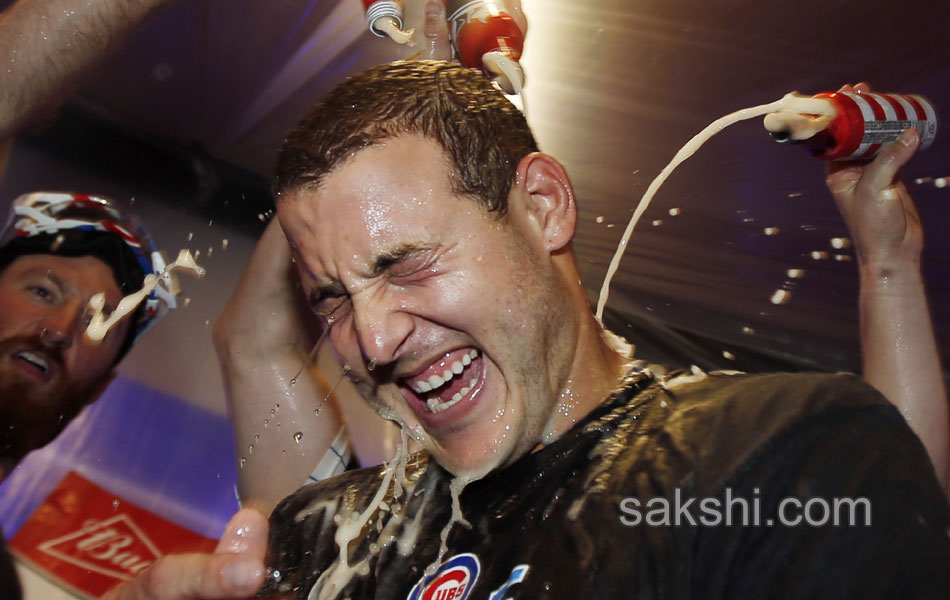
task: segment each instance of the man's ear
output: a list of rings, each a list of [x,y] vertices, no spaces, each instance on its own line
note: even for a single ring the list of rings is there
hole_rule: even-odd
[[[572,186],[562,165],[551,156],[541,153],[533,153],[524,157],[519,163],[517,173],[529,218],[537,227],[543,243],[548,251],[553,253],[566,247],[572,239],[576,225],[576,204]]]

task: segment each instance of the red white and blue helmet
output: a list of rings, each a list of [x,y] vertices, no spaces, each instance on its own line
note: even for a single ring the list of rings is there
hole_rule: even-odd
[[[134,342],[171,309],[176,308],[177,282],[165,272],[166,261],[143,225],[115,201],[107,197],[61,192],[40,191],[19,196],[12,204],[10,218],[0,236],[0,269],[18,256],[26,254],[54,254],[66,256],[95,256],[110,266],[124,295],[140,290],[145,276],[151,274],[160,276],[159,284],[133,315],[133,332],[128,345]]]

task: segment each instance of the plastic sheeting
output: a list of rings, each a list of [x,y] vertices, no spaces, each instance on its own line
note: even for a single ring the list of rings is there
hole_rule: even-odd
[[[217,539],[229,518],[238,508],[235,490],[236,477],[230,421],[224,417],[126,379],[120,378],[114,381],[100,400],[89,406],[52,444],[30,454],[0,486],[0,522],[6,537],[11,537],[71,469],[91,481],[139,506],[204,536]]]
[[[563,160],[578,190],[580,223],[575,245],[587,289],[598,290],[611,254],[640,194],[682,143],[715,118],[738,109],[771,101],[794,89],[815,93],[865,78],[881,90],[930,96],[940,115],[950,115],[950,47],[945,42],[945,24],[950,21],[950,3],[825,0],[773,3],[738,0],[657,2],[649,0],[523,0],[530,25],[524,57],[529,117],[543,148]],[[635,340],[645,319],[669,340],[698,338],[709,358],[745,369],[753,355],[783,364],[832,369],[859,369],[856,314],[857,279],[853,251],[836,251],[828,242],[847,233],[822,182],[822,165],[796,149],[772,143],[758,122],[746,122],[722,133],[674,174],[640,223],[613,289],[611,322]],[[184,142],[197,142],[214,154],[267,174],[284,131],[327,89],[350,72],[411,52],[362,29],[359,1],[308,0],[260,3],[254,0],[195,0],[177,5],[147,27],[83,97],[131,125]],[[950,249],[950,187],[938,188],[932,182],[950,174],[950,136],[944,126],[935,143],[906,169],[929,236],[925,267],[944,356],[950,356],[950,287],[946,284]],[[769,301],[779,288],[789,288],[791,300],[782,306]],[[804,269],[804,278],[789,279],[788,269]]]
[[[682,143],[712,120],[737,109],[774,100],[789,91],[818,92],[866,78],[882,91],[925,94],[933,101],[944,124],[933,146],[914,160],[904,174],[918,203],[928,237],[924,266],[944,358],[950,355],[950,187],[937,187],[938,179],[950,176],[950,45],[945,44],[950,3],[870,0],[802,0],[793,4],[727,0],[602,0],[592,3],[563,0],[522,0],[530,24],[524,60],[529,118],[543,149],[563,160],[579,194],[580,220],[574,244],[585,285],[595,294],[621,233],[642,191]],[[822,182],[822,166],[796,149],[772,143],[758,122],[745,122],[722,133],[672,176],[640,223],[614,285],[607,323],[639,345],[645,357],[666,362],[758,368],[795,367],[858,369],[857,280],[853,251],[831,248],[830,239],[848,235]],[[134,130],[160,135],[186,147],[199,145],[215,156],[267,174],[284,131],[326,90],[349,73],[412,52],[363,31],[357,0],[188,0],[150,22],[83,95],[83,100]],[[146,443],[147,428],[136,408],[102,420],[110,435],[72,434],[62,439],[62,456],[48,466],[66,472],[59,460],[78,461],[77,470],[108,488],[106,457],[131,473],[129,499],[149,508],[148,495],[170,497],[172,488],[190,498],[199,489],[215,515],[229,514],[230,483],[215,488],[233,469],[228,431],[214,438],[187,415],[172,418],[156,407],[152,414],[166,434]],[[14,528],[47,481],[17,482],[17,493],[4,493],[5,527]],[[221,465],[183,455],[189,474],[173,470],[171,460],[155,465],[153,455],[221,443]],[[185,525],[200,522],[190,500],[161,513]],[[140,389],[111,389],[107,401],[138,406]],[[117,452],[105,438],[127,439],[132,433],[143,450]],[[792,292],[788,304],[775,305],[769,300],[780,287]],[[202,533],[213,534],[221,522],[209,519]],[[209,335],[199,322],[190,335]],[[803,270],[803,278],[790,278],[789,269]]]

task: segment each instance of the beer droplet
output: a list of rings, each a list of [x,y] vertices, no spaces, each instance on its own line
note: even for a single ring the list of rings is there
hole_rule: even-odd
[[[791,293],[786,290],[780,289],[776,290],[771,298],[771,303],[778,305],[785,304],[790,300]]]

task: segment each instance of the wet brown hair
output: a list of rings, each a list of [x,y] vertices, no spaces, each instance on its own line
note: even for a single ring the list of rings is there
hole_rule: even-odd
[[[455,193],[472,196],[481,201],[489,213],[504,215],[507,210],[507,199],[520,159],[539,148],[522,114],[480,72],[451,63],[436,61],[399,61],[370,69],[346,80],[324,97],[286,137],[278,156],[274,186],[275,196],[303,187],[318,187],[324,178],[357,151],[403,134],[421,134],[439,143],[450,157],[453,167],[449,182]]]

